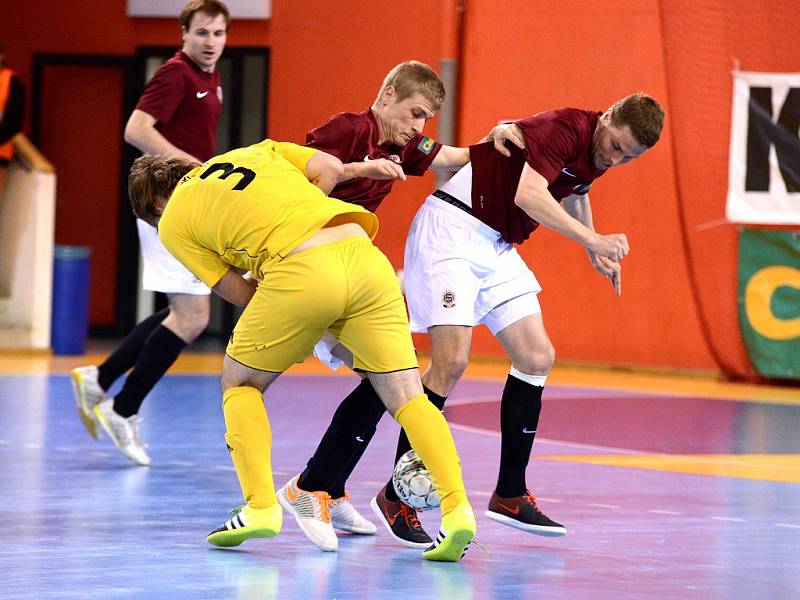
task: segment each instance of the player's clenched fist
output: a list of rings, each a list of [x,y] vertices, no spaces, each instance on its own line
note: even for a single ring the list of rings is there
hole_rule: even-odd
[[[613,261],[618,262],[629,253],[629,245],[625,234],[616,234],[602,235],[598,234],[587,246],[587,249],[596,254],[607,258]]]

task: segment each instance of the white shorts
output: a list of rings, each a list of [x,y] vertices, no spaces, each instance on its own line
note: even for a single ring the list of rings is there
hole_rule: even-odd
[[[515,247],[502,239],[500,234],[468,213],[433,196],[429,196],[416,214],[405,247],[404,281],[412,333],[426,332],[429,327],[439,325],[455,325],[474,326],[485,323],[494,334],[524,317],[542,312],[537,297],[541,288],[534,275],[519,255]],[[457,187],[448,184],[448,193],[469,205],[469,185]]]
[[[156,228],[137,218],[137,225],[143,264],[142,286],[145,290],[158,292],[197,295],[210,295],[210,289],[189,271],[165,249],[158,237]]]

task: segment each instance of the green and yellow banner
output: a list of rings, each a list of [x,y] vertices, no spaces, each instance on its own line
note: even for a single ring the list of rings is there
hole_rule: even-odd
[[[757,371],[764,377],[800,379],[800,233],[792,232],[743,229],[740,234],[738,280],[739,320],[744,342],[751,360]]]

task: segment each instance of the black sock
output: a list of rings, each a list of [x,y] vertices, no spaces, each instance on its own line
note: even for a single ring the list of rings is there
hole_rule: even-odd
[[[402,455],[411,450],[411,446],[404,430],[401,429],[396,452],[395,460],[392,466],[392,471],[394,470],[394,466]],[[432,403],[441,411],[447,399],[447,396],[441,396],[433,392],[423,385],[423,389],[429,400]],[[394,489],[391,476],[390,477],[386,489],[386,495],[387,499],[393,502],[398,502],[399,500]]]
[[[116,380],[135,365],[146,339],[161,323],[169,313],[169,308],[165,308],[138,323],[122,342],[106,360],[98,366],[98,384],[106,392]]]
[[[175,361],[186,345],[183,340],[166,327],[159,325],[146,339],[133,369],[128,376],[120,392],[114,397],[114,411],[125,418],[137,413],[144,399],[158,381]]]
[[[496,491],[499,496],[507,498],[525,495],[526,489],[525,471],[529,461],[541,410],[543,386],[535,386],[509,374],[504,389],[501,404],[501,456],[499,473]]]
[[[331,422],[317,448],[299,479],[298,484],[301,489],[312,491],[327,491],[334,499],[344,495],[346,482],[365,450],[375,432],[377,424],[385,411],[385,407],[367,378],[363,380],[340,404],[334,414]]]

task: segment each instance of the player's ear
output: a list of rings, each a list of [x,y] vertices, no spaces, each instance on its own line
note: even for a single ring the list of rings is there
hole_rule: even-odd
[[[392,85],[388,85],[384,90],[382,94],[382,99],[384,100],[384,104],[388,104],[391,99],[396,95],[396,88]]]

